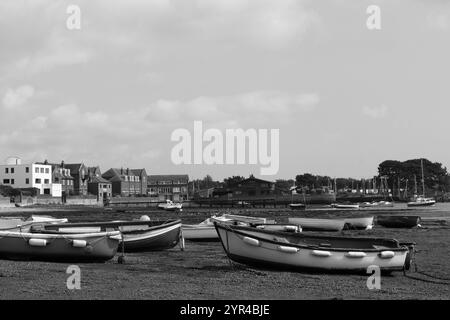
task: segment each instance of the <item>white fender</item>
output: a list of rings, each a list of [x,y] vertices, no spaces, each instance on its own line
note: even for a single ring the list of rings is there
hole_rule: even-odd
[[[327,251],[319,250],[314,250],[313,249],[312,254],[319,257],[329,257],[331,256],[331,252]]]
[[[260,242],[256,239],[254,239],[249,237],[245,237],[244,236],[243,241],[246,243],[253,246],[259,246],[260,244]]]
[[[362,252],[354,251],[349,251],[348,253],[347,251],[346,257],[353,258],[362,258],[366,256],[366,253]]]
[[[279,246],[276,248],[280,251],[287,253],[296,253],[300,250],[298,248],[285,246]]]
[[[30,246],[41,247],[45,247],[47,244],[47,240],[45,239],[36,239],[33,238],[29,239],[28,243]]]
[[[395,256],[395,252],[391,251],[381,251],[383,252],[379,253],[379,257],[383,259],[389,259],[394,257]]]
[[[72,246],[75,247],[79,248],[83,248],[87,246],[87,241],[85,240],[72,240]]]

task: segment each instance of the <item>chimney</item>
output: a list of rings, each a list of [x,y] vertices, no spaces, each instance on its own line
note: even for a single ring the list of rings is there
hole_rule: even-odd
[[[61,168],[64,168],[64,164],[65,164],[63,159],[61,162]]]

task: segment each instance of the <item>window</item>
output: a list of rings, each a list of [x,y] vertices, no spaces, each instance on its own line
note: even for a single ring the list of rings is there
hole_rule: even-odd
[[[45,168],[45,173],[48,174],[49,172],[49,168]]]
[[[35,173],[39,173],[39,167],[36,167],[35,169]]]
[[[15,180],[13,179],[11,179],[11,184],[15,184]]]
[[[9,168],[5,168],[5,174],[8,174],[9,172]]]
[[[29,184],[30,183],[29,178],[26,178],[25,181],[26,184]]]
[[[8,179],[4,179],[3,182],[3,184],[9,184],[10,182],[10,180]]]
[[[37,184],[41,184],[41,179],[35,179],[35,183]]]
[[[11,174],[14,174],[15,173],[15,169],[13,168],[11,168]]]
[[[44,173],[44,168],[40,168],[40,173]]]
[[[27,167],[25,169],[26,173],[29,173],[30,170],[29,169],[31,168]]]
[[[49,184],[49,179],[45,179],[44,182],[44,184]]]

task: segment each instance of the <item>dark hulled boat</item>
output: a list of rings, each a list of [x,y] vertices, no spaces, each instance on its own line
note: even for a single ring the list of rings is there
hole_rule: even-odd
[[[382,215],[377,217],[377,224],[388,228],[412,228],[418,226],[420,222],[420,216],[398,216],[396,215],[392,216]]]

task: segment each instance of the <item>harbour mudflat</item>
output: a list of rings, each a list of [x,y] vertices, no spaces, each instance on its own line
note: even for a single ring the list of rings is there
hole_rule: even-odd
[[[265,299],[450,299],[450,281],[438,280],[414,272],[414,265],[408,275],[427,281],[422,281],[404,276],[402,272],[395,272],[390,276],[382,276],[380,290],[369,290],[366,285],[368,276],[360,275],[320,274],[257,269],[230,262],[219,242],[194,243],[186,241],[186,247],[184,251],[177,247],[166,251],[126,254],[126,264],[117,264],[117,257],[106,263],[78,264],[81,270],[81,290],[68,290],[66,283],[69,276],[66,271],[69,264],[55,263],[0,260],[0,299]],[[417,243],[416,261],[419,270],[443,278],[450,278],[450,267],[448,263],[450,256],[450,233],[449,224],[435,222],[434,216],[440,217],[439,221],[447,219],[449,214],[443,211],[427,212],[414,211],[410,214],[418,214],[425,217],[422,229],[389,229],[377,226],[372,231],[343,231],[348,235],[365,235],[396,238],[401,241],[412,241]],[[294,213],[288,210],[250,210],[186,210],[181,214],[155,211],[146,213],[153,219],[181,218],[185,223],[193,223],[202,221],[212,213],[223,211],[228,213],[271,216],[281,220]],[[93,209],[78,208],[62,212],[46,212],[56,217],[63,216],[74,222],[85,220],[98,221],[135,218],[145,213],[131,209],[129,213],[106,212],[101,209]],[[426,216],[431,217],[428,224]],[[9,215],[18,215],[17,211]]]

